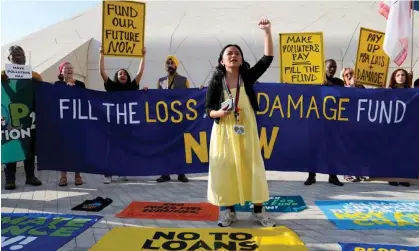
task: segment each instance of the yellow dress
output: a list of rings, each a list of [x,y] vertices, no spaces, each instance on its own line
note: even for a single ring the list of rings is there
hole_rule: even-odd
[[[245,135],[239,135],[235,133],[233,127],[237,123],[233,113],[220,119],[219,124],[214,122],[211,134],[209,156],[209,175],[207,196],[209,203],[218,206],[231,206],[240,203],[242,206],[247,201],[255,203],[262,203],[269,200],[269,193],[265,170],[264,163],[261,153],[258,131],[255,114],[242,83],[240,90],[240,95],[238,107],[240,108],[239,124],[244,126]],[[230,90],[234,98],[236,94],[236,88]],[[225,99],[229,98],[227,92],[224,90]]]

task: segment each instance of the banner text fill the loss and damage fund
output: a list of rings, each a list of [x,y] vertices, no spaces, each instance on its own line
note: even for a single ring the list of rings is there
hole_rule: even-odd
[[[103,1],[103,25],[102,29],[103,55],[129,57],[139,57],[143,56],[144,38],[145,10],[145,3],[124,1]]]
[[[388,148],[403,149],[408,148],[419,153],[419,146],[413,142],[419,141],[419,135],[413,130],[419,123],[415,110],[419,105],[419,98],[413,89],[385,90],[363,90],[351,88],[340,88],[269,83],[255,85],[260,111],[256,112],[260,142],[260,146],[267,170],[290,171],[308,171],[307,166],[315,167],[317,172],[327,172],[329,166],[338,167],[336,171],[342,173],[361,173],[365,176],[416,177],[419,171],[413,155],[406,156],[402,159],[392,155],[382,155],[382,150]],[[161,172],[175,173],[177,172],[204,173],[208,171],[210,136],[214,121],[207,116],[205,110],[205,90],[191,89],[167,91],[155,90],[120,93],[104,93],[95,91],[44,85],[40,84],[42,90],[37,97],[37,109],[41,109],[37,116],[37,136],[42,137],[37,146],[42,168],[63,168],[52,164],[55,157],[68,160],[68,169],[75,172],[79,165],[70,165],[75,159],[76,155],[68,156],[66,152],[50,148],[58,140],[65,140],[72,135],[83,135],[83,140],[92,144],[88,155],[77,156],[77,162],[89,161],[89,169],[84,167],[83,172],[99,173],[105,171],[112,162],[123,161],[128,167],[111,171],[123,175],[157,175]],[[333,152],[337,157],[328,163],[317,156]],[[397,171],[389,164],[396,160],[406,168]],[[153,166],[153,168],[134,168],[131,163],[140,163]],[[318,140],[329,142],[326,147],[319,148],[316,144]],[[69,140],[72,144],[79,145],[74,136]],[[101,157],[104,151],[108,153],[107,162]],[[345,160],[353,154],[357,155],[357,159]],[[290,156],[305,156],[296,159]],[[345,131],[344,138],[341,134],[341,130]],[[385,139],[379,135],[386,135]]]

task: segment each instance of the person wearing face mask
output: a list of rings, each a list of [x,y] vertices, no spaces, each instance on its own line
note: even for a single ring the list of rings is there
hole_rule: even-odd
[[[245,61],[241,48],[237,45],[231,43],[222,49],[218,58],[218,64],[208,85],[205,108],[207,114],[214,122],[211,133],[209,156],[209,173],[207,197],[209,202],[214,205],[220,207],[218,226],[227,227],[238,220],[234,205],[240,203],[241,205],[249,201],[254,205],[252,217],[264,227],[272,227],[276,225],[276,221],[267,214],[262,204],[269,200],[269,192],[264,163],[259,142],[258,130],[255,113],[260,110],[258,103],[254,85],[270,66],[273,60],[273,45],[270,20],[263,19],[257,24],[263,32],[264,40],[264,56],[251,68]]]
[[[330,86],[345,87],[344,81],[333,76],[336,74],[337,65],[336,61],[332,59],[329,59],[325,61],[326,71],[326,76],[325,80],[323,84],[325,86]],[[329,178],[328,182],[334,185],[339,186],[343,186],[344,184],[340,182],[337,176],[333,174],[329,174]],[[316,173],[310,171],[309,176],[307,179],[304,183],[304,185],[311,185],[315,183],[316,183]]]
[[[104,87],[107,92],[128,91],[135,91],[139,90],[140,82],[143,75],[145,63],[144,64],[144,59],[146,55],[146,48],[143,49],[143,57],[140,62],[138,72],[134,79],[131,82],[131,77],[126,69],[121,69],[115,72],[113,79],[110,79],[105,71],[104,58],[102,47],[100,47],[100,55],[99,66],[100,74],[104,82]],[[104,183],[109,185],[112,181],[112,176],[107,174],[104,177]],[[128,181],[127,176],[121,176],[121,181]]]
[[[24,168],[26,176],[26,185],[38,186],[43,185],[41,181],[35,177],[35,156],[36,148],[35,150],[36,135],[35,128],[31,132],[30,149],[31,147],[30,153],[26,157],[24,161]],[[3,187],[7,190],[13,190],[16,188],[15,177],[17,165],[17,162],[5,164],[5,170],[4,168],[6,178],[5,187]],[[16,45],[9,48],[9,53],[8,60],[13,64],[22,65],[26,65],[26,58],[24,50],[19,46]],[[43,82],[41,77],[37,72],[32,72],[32,79],[28,80],[24,79],[18,81],[29,81],[33,84],[39,82]],[[1,73],[1,77],[2,83],[9,81],[9,80],[4,70]]]
[[[71,63],[67,62],[64,62],[59,65],[58,74],[58,81],[53,84],[58,85],[63,85],[71,87],[77,87],[85,89],[86,88],[84,83],[78,80],[74,79],[74,69]],[[66,170],[61,172],[61,177],[58,185],[61,187],[67,186],[67,174]],[[83,181],[79,172],[76,172],[74,178],[76,187],[77,186],[83,185]]]
[[[179,65],[179,61],[177,57],[173,55],[166,56],[165,64],[165,68],[168,75],[162,77],[158,79],[157,89],[173,89],[190,88],[189,82],[187,78],[177,73],[177,69]],[[170,175],[161,175],[156,181],[160,183],[162,182],[171,181]],[[190,181],[185,174],[178,174],[178,180],[185,183]]]

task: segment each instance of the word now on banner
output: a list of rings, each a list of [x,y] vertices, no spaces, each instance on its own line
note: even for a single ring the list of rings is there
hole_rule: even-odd
[[[1,213],[1,250],[25,250],[32,251],[36,250],[49,251],[55,251],[96,223],[103,216],[93,216],[95,215],[86,216],[66,214],[23,213]]]
[[[208,149],[213,121],[205,113],[205,89],[157,90],[109,93],[47,84],[41,84],[38,88],[36,97],[37,117],[37,153],[40,170],[57,170],[111,175],[142,176],[183,173],[208,173]],[[273,83],[255,84],[260,106],[257,118],[259,128],[261,149],[267,170],[310,172],[380,177],[417,178],[419,171],[418,157],[419,153],[419,115],[419,91],[414,89],[380,89],[376,90],[305,85],[290,85]]]
[[[396,201],[352,200],[343,200],[341,201],[316,201],[315,203],[323,212],[327,217],[331,221],[341,230],[397,230],[419,230],[419,201]]]

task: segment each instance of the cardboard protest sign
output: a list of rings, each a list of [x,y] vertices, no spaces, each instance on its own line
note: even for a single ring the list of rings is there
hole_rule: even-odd
[[[313,33],[283,33],[279,34],[280,72],[280,82],[284,83],[301,84],[321,84],[324,82],[325,74],[323,40],[323,34],[320,32],[315,32]]]
[[[145,34],[145,3],[129,1],[103,1],[103,12],[102,16],[103,20],[102,27],[102,44],[103,54],[108,56],[131,57],[142,57],[143,55],[144,40]]]
[[[383,49],[383,45],[385,33],[361,27],[360,31],[360,35],[358,47],[357,56],[355,67],[355,74],[357,83],[365,85],[380,87],[384,87],[386,86],[389,63],[389,58]]]

